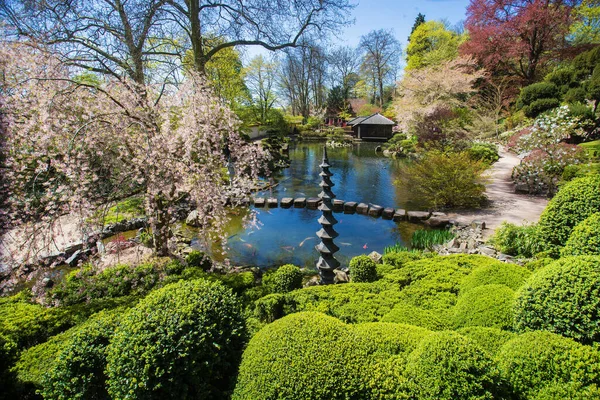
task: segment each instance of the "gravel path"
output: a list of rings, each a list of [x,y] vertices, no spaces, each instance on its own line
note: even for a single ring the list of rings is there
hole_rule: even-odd
[[[477,219],[485,222],[487,227],[484,233],[485,238],[491,236],[496,228],[504,221],[517,224],[529,222],[537,222],[548,202],[548,198],[515,193],[511,177],[512,168],[520,163],[519,157],[500,148],[500,160],[493,165],[488,174],[490,180],[486,186],[486,193],[490,202],[486,208],[480,210],[455,213],[449,213],[450,217],[462,223],[469,223],[473,220]]]

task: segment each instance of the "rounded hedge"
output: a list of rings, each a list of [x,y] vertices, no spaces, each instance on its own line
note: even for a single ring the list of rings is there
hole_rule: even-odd
[[[201,251],[193,250],[185,257],[186,264],[190,267],[200,267],[204,271],[208,271],[212,266],[212,261],[208,255]]]
[[[493,356],[500,350],[505,343],[517,336],[515,333],[499,329],[479,326],[472,326],[457,330],[458,333],[470,339],[481,348]]]
[[[382,318],[381,322],[389,322],[399,324],[408,324],[429,329],[433,331],[438,331],[448,329],[450,326],[450,322],[446,316],[447,312],[446,310],[428,310],[403,302],[402,303],[396,304],[393,309]]]
[[[360,255],[352,258],[349,264],[350,278],[352,282],[373,282],[377,280],[377,274],[376,265],[374,261],[369,257],[365,255]]]
[[[496,284],[491,285],[485,285],[477,287],[460,296],[454,309],[454,324],[456,328],[472,326],[480,326],[504,329],[508,329],[512,326],[513,318],[513,308],[515,292],[507,286]]]
[[[411,251],[400,251],[398,252],[390,252],[383,255],[382,260],[383,264],[391,265],[396,268],[402,268],[406,263],[424,258],[424,256],[422,253]]]
[[[427,399],[486,399],[495,398],[499,391],[497,375],[492,358],[467,338],[455,332],[445,331],[434,333],[424,338],[407,360],[405,373],[409,383],[410,398]]]
[[[219,283],[212,283],[202,280],[176,282],[151,293],[124,317],[109,346],[107,359],[108,391],[113,398],[131,399],[152,398],[177,399],[223,397],[230,387],[244,343],[245,329],[240,303],[230,290]]]
[[[286,293],[302,287],[302,273],[299,267],[291,264],[287,264],[278,268],[270,277],[269,284],[275,293]]]
[[[600,212],[593,214],[586,219],[575,226],[565,246],[561,251],[561,256],[594,255],[600,255]]]
[[[385,359],[391,356],[400,355],[406,356],[414,350],[422,339],[431,334],[430,330],[420,327],[404,324],[378,322],[358,324],[353,326],[354,344],[356,350],[362,352],[366,355]]]
[[[600,383],[600,354],[589,346],[582,345],[568,338],[545,331],[536,331],[523,334],[511,340],[504,345],[497,354],[496,359],[501,375],[511,386],[514,392],[519,394],[521,398],[531,398],[542,389],[552,384],[568,384],[583,387]]]
[[[532,273],[525,268],[515,264],[505,263],[491,259],[489,264],[475,269],[468,275],[463,280],[461,284],[461,293],[467,292],[475,288],[485,285],[496,284],[505,285],[516,291]]]
[[[118,314],[125,310],[119,309],[114,311],[98,313],[80,327],[70,340],[66,342],[66,345],[56,360],[52,369],[44,378],[42,383],[43,387],[41,393],[44,399],[103,399],[108,398],[105,370],[106,366],[106,350],[115,329],[118,325]]]
[[[515,303],[515,322],[514,326],[517,331],[546,330],[563,335],[584,343],[600,341],[600,256],[579,256],[564,258],[556,261],[536,272],[518,292]]]
[[[266,326],[251,339],[244,353],[239,370],[238,379],[232,398],[236,400],[277,399],[314,400],[360,398],[365,398],[364,371],[366,360],[358,356],[351,342],[351,326],[345,324],[338,319],[314,312],[304,312],[289,315]]]
[[[567,241],[574,227],[591,215],[600,211],[600,175],[594,175],[575,179],[563,186],[552,200],[548,204],[541,216],[538,226],[540,236],[547,246],[551,247],[554,246],[562,247]]]

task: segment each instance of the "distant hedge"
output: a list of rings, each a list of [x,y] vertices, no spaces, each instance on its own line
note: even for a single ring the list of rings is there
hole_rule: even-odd
[[[515,264],[505,263],[495,260],[490,260],[489,264],[476,268],[462,280],[460,288],[462,294],[480,286],[494,284],[505,285],[514,290],[519,288],[532,273],[525,268]]]
[[[600,211],[590,216],[575,226],[565,246],[561,251],[561,256],[594,255],[600,255]]]
[[[563,258],[552,263],[534,273],[524,286],[518,291],[515,303],[515,329],[519,331],[540,330],[548,330],[572,338],[583,343],[600,342],[600,256],[579,256]]]
[[[245,340],[245,327],[240,304],[231,290],[218,283],[211,283],[201,280],[175,282],[151,293],[124,317],[109,346],[107,358],[108,392],[113,398],[144,399],[148,398],[177,399],[223,397],[229,390]]]
[[[376,281],[378,277],[375,262],[371,258],[366,255],[362,255],[354,257],[350,260],[349,266],[350,278],[352,282],[372,282]]]
[[[454,310],[454,326],[457,328],[472,326],[480,326],[504,329],[510,329],[513,321],[513,308],[515,292],[505,285],[494,284],[479,286],[473,289],[460,296]]]
[[[285,293],[302,287],[302,273],[299,267],[291,264],[288,264],[281,266],[274,272],[265,276],[263,283],[272,289],[276,293]]]

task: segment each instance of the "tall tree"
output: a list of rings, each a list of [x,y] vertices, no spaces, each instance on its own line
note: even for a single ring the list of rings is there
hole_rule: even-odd
[[[549,61],[548,55],[562,46],[571,20],[571,12],[576,0],[472,0],[467,9],[466,27],[471,38],[461,46],[461,52],[473,55],[487,69],[492,72],[519,76],[527,83],[531,83],[537,78],[539,70]]]
[[[245,75],[246,83],[253,101],[255,109],[258,111],[257,116],[257,120],[262,124],[267,123],[268,115],[274,104],[277,98],[275,87],[277,77],[277,73],[279,66],[276,60],[267,60],[263,55],[259,55],[252,58],[245,70]]]
[[[422,24],[426,22],[425,17],[425,15],[421,13],[419,13],[415,20],[415,21],[411,30],[411,33],[409,37],[408,38],[409,43],[411,39],[411,37],[417,28]]]
[[[574,23],[571,25],[569,39],[575,44],[600,43],[600,0],[583,0],[580,5],[574,9]]]
[[[245,84],[243,67],[239,53],[234,47],[224,49],[218,53],[206,64],[205,68],[206,76],[212,87],[215,95],[223,101],[222,102],[235,110],[241,103],[247,101],[249,97],[248,89]]]
[[[330,74],[332,82],[332,87],[334,86],[351,87],[352,75],[353,74],[357,73],[360,62],[360,53],[355,49],[348,46],[340,46],[331,50],[327,58],[331,72]]]
[[[459,46],[464,39],[464,36],[458,34],[451,30],[447,29],[443,23],[435,21],[427,21],[417,27],[411,35],[406,50],[407,65],[405,70],[416,69],[439,64],[452,59],[458,56],[458,50]]]
[[[380,107],[383,107],[384,101],[384,86],[388,83],[394,81],[399,64],[401,53],[401,49],[400,44],[391,31],[383,30],[373,30],[366,35],[361,37],[360,43],[360,47],[364,54],[362,64],[362,69],[369,75],[370,79],[377,91],[376,97]]]

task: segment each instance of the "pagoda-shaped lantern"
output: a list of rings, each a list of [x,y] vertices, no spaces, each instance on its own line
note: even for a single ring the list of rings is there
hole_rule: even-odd
[[[328,160],[326,147],[324,147],[323,159],[320,167],[322,171],[320,174],[322,180],[319,185],[322,189],[321,193],[317,196],[323,201],[318,209],[322,211],[322,215],[318,221],[323,228],[316,233],[322,241],[315,247],[320,254],[320,257],[317,263],[317,267],[319,271],[321,284],[330,284],[334,283],[335,274],[334,270],[339,267],[340,263],[335,258],[333,254],[339,251],[339,247],[335,245],[333,241],[338,235],[332,226],[338,223],[333,214],[333,201],[335,197],[331,190],[334,185],[331,180],[332,173],[329,170],[330,166]]]

